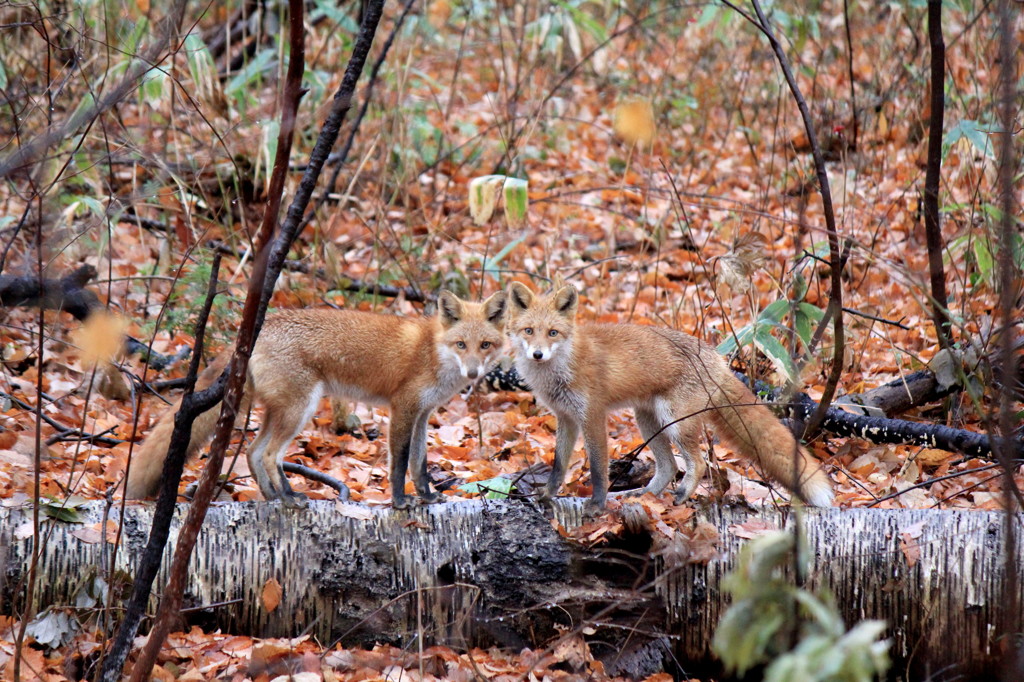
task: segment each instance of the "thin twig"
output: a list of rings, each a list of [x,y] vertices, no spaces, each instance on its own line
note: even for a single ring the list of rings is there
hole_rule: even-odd
[[[842,310],[852,315],[860,317],[900,328],[900,329],[907,330],[911,329],[910,327],[898,321],[891,320],[859,311],[855,309],[843,306]]]
[[[873,507],[881,503],[898,497],[909,491],[926,487],[933,484],[967,475],[992,469],[1000,466],[1000,463],[991,463],[979,467],[953,472],[926,480],[874,500],[868,507]]]
[[[59,440],[69,440],[78,439],[112,447],[125,441],[107,437],[102,434],[92,434],[83,432],[77,428],[64,425],[44,413],[40,413],[41,419],[59,432],[47,440],[48,445]],[[36,406],[31,405],[6,392],[0,391],[0,397],[10,400],[14,404],[27,412],[36,412]],[[103,432],[104,434],[117,428],[115,426]]]
[[[820,427],[830,406],[842,374],[844,350],[844,333],[842,309],[842,283],[843,255],[841,251],[827,171],[824,158],[809,108],[801,92],[786,55],[762,9],[759,0],[750,0],[758,18],[754,25],[766,36],[779,63],[791,92],[798,106],[811,147],[827,230],[830,258],[830,296],[827,308],[832,317],[834,347],[831,370],[817,408],[807,421],[805,437],[813,436]],[[722,1],[742,13],[749,20],[753,20],[727,0]]]

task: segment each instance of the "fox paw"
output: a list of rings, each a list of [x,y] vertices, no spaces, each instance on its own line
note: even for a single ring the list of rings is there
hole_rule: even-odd
[[[282,506],[293,509],[303,509],[308,506],[309,500],[305,494],[297,492],[291,491],[281,497]]]
[[[442,502],[445,500],[445,496],[441,492],[431,491],[424,494],[419,494],[419,499],[422,504],[432,504]]]
[[[403,493],[404,494],[394,494],[392,498],[392,505],[395,510],[405,510],[410,508],[412,504],[412,499]]]
[[[584,503],[583,510],[583,516],[590,518],[599,516],[605,512],[605,500],[595,500],[594,498],[590,498]]]
[[[681,505],[687,502],[691,495],[686,493],[683,491],[677,491],[673,497],[673,501],[675,505]]]

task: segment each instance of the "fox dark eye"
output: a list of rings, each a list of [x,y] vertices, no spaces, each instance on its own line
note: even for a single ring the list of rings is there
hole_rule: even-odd
[[[550,331],[549,329],[548,335],[549,337],[553,337],[557,336],[559,332],[555,329],[551,329]]]
[[[492,342],[489,341],[485,341],[481,343],[480,347],[482,350],[486,350],[490,348],[492,346]]]
[[[455,343],[458,349],[462,350],[466,349],[466,345],[464,341],[459,341]]]
[[[528,327],[523,330],[523,332],[527,335],[533,335],[534,330],[533,329]]]

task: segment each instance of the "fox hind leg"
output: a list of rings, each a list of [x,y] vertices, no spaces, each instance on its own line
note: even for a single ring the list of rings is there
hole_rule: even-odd
[[[675,503],[679,504],[690,498],[707,470],[707,466],[700,448],[700,441],[703,422],[698,417],[690,417],[678,424],[672,439],[680,450],[685,463],[686,469],[682,485],[675,493]]]
[[[295,402],[284,407],[267,405],[260,433],[248,455],[250,468],[264,497],[269,500],[280,499],[285,506],[296,508],[306,507],[308,501],[305,495],[294,491],[291,487],[283,470],[283,457],[288,446],[314,414],[323,391],[319,387],[310,392],[305,403]]]
[[[676,435],[679,426],[673,423],[671,410],[652,410],[644,408],[638,408],[635,412],[637,424],[645,441],[649,444],[655,459],[655,474],[646,487],[641,490],[641,494],[649,492],[656,495],[661,493],[674,479],[678,469],[671,449],[670,438]]]

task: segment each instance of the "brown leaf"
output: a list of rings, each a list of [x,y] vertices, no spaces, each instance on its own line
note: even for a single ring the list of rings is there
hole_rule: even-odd
[[[21,680],[44,679],[45,667],[45,661],[43,652],[28,646],[23,646],[21,652]],[[13,651],[11,657],[4,670],[3,676],[3,680],[13,680]]]
[[[746,522],[729,526],[729,531],[738,537],[746,539],[750,539],[779,529],[775,525],[760,519],[752,519]]]
[[[921,538],[926,521],[922,520],[905,528],[900,531],[900,548],[904,555],[909,568],[914,567],[920,558],[921,550],[918,540]]]
[[[944,450],[929,448],[925,448],[920,451],[914,459],[920,466],[939,466],[947,462],[954,457],[953,453]]]
[[[271,578],[264,583],[261,597],[263,605],[267,612],[272,612],[277,608],[280,603],[282,595],[282,588],[279,582],[275,578]]]

